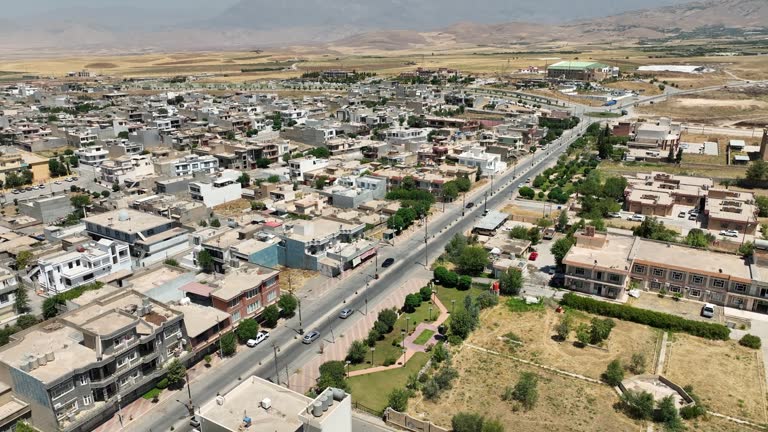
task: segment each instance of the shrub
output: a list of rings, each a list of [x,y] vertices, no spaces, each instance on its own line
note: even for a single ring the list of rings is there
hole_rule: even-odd
[[[478,295],[476,299],[477,304],[480,309],[484,309],[492,307],[497,305],[499,301],[498,296],[488,291],[487,291]]]
[[[645,371],[645,367],[646,361],[645,354],[641,353],[634,353],[631,358],[631,360],[628,369],[635,374],[643,374]]]
[[[532,409],[538,400],[538,389],[537,391],[538,376],[529,372],[524,372],[515,386],[512,395],[513,399],[521,403],[522,406],[527,410]]]
[[[455,414],[452,418],[451,423],[452,430],[455,432],[482,432],[483,429],[484,419],[481,415],[472,413],[460,413]]]
[[[38,320],[34,315],[29,314],[25,314],[18,317],[16,322],[16,326],[23,330],[28,328],[37,324]]]
[[[730,331],[725,325],[689,320],[669,314],[636,308],[631,306],[609,303],[584,297],[571,293],[566,293],[561,301],[562,305],[594,314],[606,316],[671,331],[688,333],[692,335],[715,340],[728,340]]]
[[[396,359],[395,358],[390,356],[391,357],[387,357],[383,363],[383,366],[388,366],[392,365],[396,363]]]
[[[444,345],[443,343],[438,343],[432,350],[432,354],[431,359],[436,363],[441,363],[450,359],[450,353]]]
[[[746,347],[754,349],[760,349],[761,345],[761,339],[757,336],[752,335],[750,334],[746,334],[739,340],[739,344]]]
[[[612,386],[617,386],[623,381],[624,377],[624,371],[620,361],[617,359],[610,362],[606,370],[602,376],[603,380],[607,383]]]
[[[567,339],[570,334],[572,325],[572,320],[570,316],[566,314],[562,316],[556,328],[557,336],[562,341],[568,340]]]
[[[469,290],[472,284],[472,280],[471,276],[465,275],[461,275],[458,279],[457,288],[458,290],[463,291]]]
[[[394,389],[389,393],[388,398],[388,406],[394,410],[400,412],[404,412],[407,410],[408,400],[411,395],[410,391],[403,389]]]
[[[452,288],[457,286],[459,281],[459,275],[455,272],[453,272],[449,271],[446,275],[446,279],[443,284],[445,287]]]
[[[354,340],[351,344],[348,350],[346,358],[348,360],[353,364],[358,364],[364,362],[368,349],[367,344],[360,340]]]
[[[385,309],[378,313],[377,321],[384,323],[387,329],[387,333],[391,332],[394,328],[394,326],[398,318],[397,312],[393,309]]]
[[[369,331],[368,335],[366,340],[369,347],[374,347],[377,341],[381,339],[381,334],[374,328]]]
[[[440,393],[440,389],[436,382],[430,377],[424,384],[422,388],[422,393],[425,399],[430,400],[434,400],[438,398]]]
[[[446,286],[445,283],[447,279],[447,276],[449,272],[445,267],[439,266],[437,267],[436,267],[433,273],[433,279],[434,277],[436,283],[442,285]]]
[[[582,346],[586,346],[590,342],[591,338],[590,331],[590,327],[582,322],[576,329],[576,337],[579,342]]]
[[[266,307],[262,314],[263,322],[266,327],[274,328],[276,326],[279,319],[280,313],[276,305],[271,305]]]
[[[669,395],[660,400],[657,406],[655,418],[656,422],[667,423],[674,423],[678,418],[678,413],[673,396]]]
[[[233,355],[236,351],[236,337],[233,332],[229,332],[221,336],[220,341],[221,350],[224,357]]]
[[[621,396],[621,406],[627,415],[638,420],[649,420],[652,418],[654,411],[654,398],[650,393],[643,391],[626,390]]]
[[[420,295],[416,294],[408,294],[405,298],[403,309],[404,312],[409,313],[415,312],[413,311],[420,306],[422,301]]]
[[[594,317],[591,321],[590,336],[590,343],[596,345],[602,342],[608,338],[612,329],[615,325],[614,321],[610,319],[603,319],[603,320]]]
[[[533,199],[535,195],[535,191],[531,188],[527,186],[525,186],[520,188],[518,192],[521,197],[529,199]]]
[[[161,389],[166,389],[169,385],[168,379],[166,378],[164,378],[159,381],[158,382],[156,385],[157,388],[163,390]]]
[[[348,386],[346,382],[346,378],[345,363],[341,361],[328,361],[320,365],[319,369],[320,375],[317,381],[317,388],[323,390],[328,387],[332,387],[347,390]]]
[[[432,295],[432,290],[429,286],[425,286],[420,289],[419,294],[421,298],[421,300],[426,302],[430,300]]]
[[[388,334],[391,330],[386,324],[378,320],[374,322],[373,328],[382,336]]]

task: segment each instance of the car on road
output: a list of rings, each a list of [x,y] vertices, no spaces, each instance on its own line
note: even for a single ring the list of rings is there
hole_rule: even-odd
[[[33,190],[35,190],[31,187],[27,187],[23,189],[25,190],[23,191],[29,192]]]
[[[737,238],[739,235],[738,231],[734,230],[723,230],[719,232],[719,235],[727,237],[730,237]]]
[[[21,192],[20,190],[16,189],[15,189],[11,192],[14,194],[20,194]]]
[[[686,212],[682,211],[678,214],[679,219],[680,218],[685,218],[686,216]]]
[[[530,254],[529,259],[531,261],[535,261],[538,257],[538,252],[535,252],[535,251]]]
[[[531,183],[531,179],[532,178],[528,177],[525,182],[526,184],[530,184]]]
[[[715,310],[716,306],[713,304],[706,303],[702,308],[701,312],[701,316],[707,318],[713,318],[715,314]]]
[[[645,220],[645,216],[640,214],[634,214],[628,218],[629,221],[642,222]]]
[[[699,213],[699,209],[696,207],[693,208],[688,211],[689,214],[697,214]]]
[[[466,204],[465,208],[469,209],[473,207],[474,207],[475,204],[472,202],[470,202]]]
[[[621,218],[621,214],[618,212],[612,212],[608,214],[609,217],[614,218]]]
[[[72,179],[72,181],[78,181],[79,178],[76,176],[71,177]]]
[[[698,219],[698,214],[696,213],[689,215],[688,220],[690,220],[694,221]]]
[[[256,346],[265,340],[269,337],[269,332],[265,330],[260,330],[257,335],[255,339],[249,339],[246,344],[249,347],[254,347]]]
[[[344,319],[345,319],[352,315],[354,312],[353,310],[349,308],[344,308],[346,309],[342,309],[339,314],[339,318]]]
[[[381,266],[383,268],[387,268],[391,266],[394,262],[394,258],[389,258],[385,259]]]
[[[54,182],[54,184],[59,185],[63,184],[62,183],[62,182],[57,180],[57,181]]]
[[[320,335],[319,331],[315,330],[313,330],[304,335],[304,336],[302,340],[302,343],[306,344],[310,344],[314,341],[318,339]]]
[[[195,417],[192,417],[190,420],[189,424],[194,428],[199,428],[201,425],[200,421]]]

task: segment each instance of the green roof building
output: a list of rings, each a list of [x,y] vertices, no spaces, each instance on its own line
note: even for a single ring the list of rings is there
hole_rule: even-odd
[[[548,78],[556,78],[569,80],[588,81],[601,80],[611,74],[611,67],[603,63],[588,61],[562,61],[551,65],[547,67]]]

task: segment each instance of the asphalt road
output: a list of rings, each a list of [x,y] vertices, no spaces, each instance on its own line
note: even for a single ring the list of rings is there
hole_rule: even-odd
[[[11,193],[13,189],[6,189],[2,191],[2,202],[12,202],[15,198],[19,201],[25,201],[47,196],[51,196],[68,192],[73,184],[80,187],[84,187],[90,190],[96,190],[100,191],[106,189],[93,182],[95,173],[92,167],[87,167],[83,166],[74,169],[71,176],[67,176],[49,180],[42,189],[35,189],[31,191],[25,191],[22,189],[33,185],[29,185],[19,188],[20,193],[16,194]],[[71,183],[64,180],[69,177],[76,177],[79,179]],[[34,182],[35,187],[40,183]]]
[[[339,335],[358,318],[357,314],[345,320],[337,319],[338,310],[349,306],[361,314],[366,311],[366,303],[374,305],[408,280],[416,278],[431,279],[431,273],[425,265],[425,249],[424,236],[417,232],[407,240],[396,240],[394,246],[386,246],[381,256],[396,257],[395,264],[385,270],[380,270],[380,280],[372,280],[370,270],[359,271],[344,280],[317,301],[302,303],[303,329],[320,331],[326,344],[333,343],[332,334]],[[254,374],[274,381],[277,369],[281,383],[285,381],[286,371],[294,371],[318,354],[319,340],[311,345],[302,345],[297,332],[299,325],[298,317],[294,317],[273,331],[268,341],[252,349],[241,347],[238,354],[214,372],[203,376],[191,385],[194,406],[198,407],[212,400],[217,393],[225,394],[243,379]],[[478,203],[471,209],[465,210],[466,215],[462,217],[462,206],[456,204],[446,207],[445,212],[434,215],[427,223],[429,241],[427,247],[429,263],[436,257],[455,233],[469,230],[477,218],[482,217],[484,193],[488,192],[487,205],[490,210],[502,205],[512,191],[523,183],[527,177],[532,177],[554,162],[573,140],[587,128],[589,122],[583,122],[573,131],[567,131],[562,138],[518,165],[515,171],[511,170],[497,177],[493,183],[493,189],[489,183],[473,192],[466,200]],[[134,420],[124,429],[131,431],[168,431],[173,425],[176,431],[189,431],[187,411],[183,404],[174,400],[166,400],[155,407],[151,414]],[[187,402],[186,395],[180,395],[182,402]],[[275,348],[279,349],[275,365]],[[303,393],[307,389],[296,389]]]

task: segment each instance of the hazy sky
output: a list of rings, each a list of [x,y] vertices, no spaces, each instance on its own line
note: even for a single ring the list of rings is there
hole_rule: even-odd
[[[150,9],[161,9],[165,10],[176,9],[181,9],[192,12],[191,15],[204,16],[211,13],[218,13],[240,0],[27,0],[23,1],[15,0],[5,0],[2,8],[3,14],[7,17],[15,17],[48,12],[52,10],[65,10],[69,8],[100,7],[98,8],[119,7]]]

